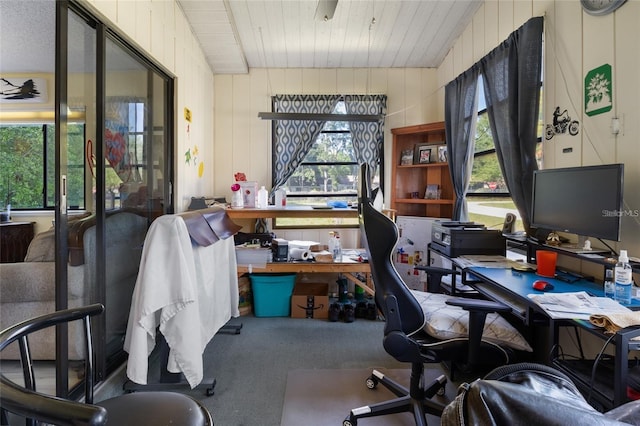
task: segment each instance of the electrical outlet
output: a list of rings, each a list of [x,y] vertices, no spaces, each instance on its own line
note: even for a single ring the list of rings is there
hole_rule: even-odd
[[[614,135],[624,135],[623,128],[623,116],[621,117],[613,117],[611,120],[611,133]]]

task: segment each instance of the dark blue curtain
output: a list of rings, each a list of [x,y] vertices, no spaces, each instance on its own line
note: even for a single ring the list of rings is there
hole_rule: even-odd
[[[477,120],[478,104],[477,86],[479,71],[477,67],[472,67],[445,86],[445,129],[449,166],[456,198],[453,211],[452,220],[468,221],[466,195],[472,172],[473,158]]]
[[[523,221],[524,229],[529,232],[532,197],[533,173],[537,168],[535,153],[538,137],[539,104],[541,85],[543,17],[537,17],[531,19],[513,33],[499,46],[483,58],[479,63],[483,77],[487,111],[498,158],[506,184]]]

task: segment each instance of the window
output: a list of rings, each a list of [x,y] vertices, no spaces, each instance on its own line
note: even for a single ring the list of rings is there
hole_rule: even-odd
[[[0,124],[0,192],[1,196],[0,207],[5,208],[10,204],[12,210],[28,210],[53,209],[55,205],[55,126],[51,124]],[[85,127],[83,123],[71,123],[67,126],[68,138],[67,156],[68,164],[67,178],[68,204],[70,209],[85,209],[84,149]]]
[[[145,103],[140,99],[117,97],[112,97],[108,103],[109,112],[118,119],[107,121],[106,144],[105,181],[105,196],[107,209],[115,209],[123,207],[133,207],[141,202],[132,195],[136,193],[139,187],[145,183],[147,164],[145,154],[145,140],[149,139],[145,129]]]
[[[484,224],[488,227],[495,227],[503,222],[507,213],[512,213],[516,215],[515,231],[520,231],[524,229],[519,213],[509,193],[498,160],[489,122],[489,118],[486,107],[483,86],[481,75],[478,82],[479,95],[478,100],[478,114],[475,141],[473,168],[467,196],[469,219]],[[542,150],[542,107],[540,113],[538,131],[538,146],[535,155],[540,158]]]
[[[312,147],[298,167],[283,186],[287,194],[287,205],[323,205],[348,206],[357,202],[357,186],[358,166],[350,128],[350,123],[345,121],[327,121]],[[280,228],[329,227],[358,227],[358,218],[347,219],[343,218],[318,219],[280,218],[274,221],[274,227]],[[332,114],[346,114],[346,107],[344,101],[338,101]],[[375,175],[374,182],[379,182],[379,176]]]

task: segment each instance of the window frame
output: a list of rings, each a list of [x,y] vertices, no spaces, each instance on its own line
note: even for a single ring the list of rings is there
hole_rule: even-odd
[[[39,206],[21,206],[11,203],[11,210],[18,212],[25,212],[29,211],[38,212],[54,211],[55,207],[55,199],[50,199],[55,192],[55,179],[50,179],[55,169],[54,159],[55,155],[51,155],[55,150],[55,123],[51,121],[25,122],[16,121],[18,122],[6,122],[0,123],[1,127],[30,127],[39,128],[39,140],[42,151],[41,160],[41,168],[42,172],[41,179],[42,190],[40,194],[40,201]],[[68,205],[68,211],[84,211],[86,208],[87,184],[87,178],[85,170],[87,160],[84,142],[86,139],[86,123],[82,121],[79,122],[68,123],[79,126],[82,133],[81,141],[82,145],[81,150],[82,154],[81,163],[67,165],[67,169],[81,169],[82,183],[81,199],[78,205]],[[2,205],[7,201],[4,198]]]
[[[507,191],[495,192],[467,192],[465,197],[472,197],[470,198],[479,197],[486,197],[507,198],[511,198],[511,195],[507,187]],[[493,143],[493,147],[482,151],[476,152],[475,151],[473,155],[474,161],[475,164],[476,159],[481,158],[485,156],[496,154],[495,142],[491,135],[491,139]],[[478,111],[477,119],[476,123],[480,121],[480,116],[488,114],[487,108]],[[502,176],[502,169],[501,174]]]

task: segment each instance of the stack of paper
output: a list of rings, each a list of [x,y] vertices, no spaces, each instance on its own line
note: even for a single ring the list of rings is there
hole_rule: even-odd
[[[606,297],[593,297],[583,291],[582,292],[560,293],[528,294],[528,297],[538,304],[552,319],[582,319],[589,320],[590,315],[596,315],[626,312],[632,312],[616,301]]]
[[[475,267],[480,267],[495,268],[508,269],[514,267],[521,267],[525,266],[535,270],[537,266],[524,262],[516,261],[500,255],[464,255],[452,259],[460,268]]]

